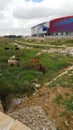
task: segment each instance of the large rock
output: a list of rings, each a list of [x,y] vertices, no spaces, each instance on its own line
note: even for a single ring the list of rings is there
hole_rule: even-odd
[[[15,97],[14,94],[12,94],[8,95],[5,99],[5,105],[6,109],[8,112],[12,112],[21,102],[21,99]]]

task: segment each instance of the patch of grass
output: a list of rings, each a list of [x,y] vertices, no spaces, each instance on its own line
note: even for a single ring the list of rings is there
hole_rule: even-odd
[[[65,95],[65,96],[69,96],[70,94],[66,92]]]
[[[57,94],[56,99],[55,97],[55,102],[59,105],[63,102],[63,98],[61,94]]]
[[[3,75],[0,78],[0,89],[2,88],[1,92],[5,92],[3,90],[15,93],[23,92],[24,88],[24,82],[27,81],[31,83],[31,86],[32,86],[34,80],[37,79],[39,84],[43,85],[46,81],[47,82],[51,80],[55,77],[66,67],[72,64],[73,62],[73,57],[68,55],[64,56],[64,55],[58,53],[46,54],[42,54],[39,56],[40,62],[45,68],[46,69],[46,73],[44,75],[39,71],[36,70],[36,68],[31,68],[30,59],[35,57],[38,52],[41,51],[41,48],[45,49],[43,48],[45,47],[40,47],[40,45],[37,46],[33,49],[28,49],[30,50],[24,49],[20,49],[17,51],[15,51],[15,47],[13,43],[17,43],[23,45],[24,47],[26,42],[28,42],[24,39],[19,39],[15,38],[15,39],[2,38],[1,40],[0,38],[0,73]],[[19,58],[20,65],[18,66],[9,66],[8,63],[8,59],[15,54],[16,58]],[[73,83],[72,85],[73,78],[71,76],[70,78],[72,79],[66,79],[66,77],[62,77],[69,82],[70,87],[72,87]],[[58,83],[66,85],[66,84],[61,81],[64,79],[59,79],[59,81],[55,81],[51,84],[56,85]],[[45,41],[45,42],[42,42],[50,45],[51,43],[51,41]],[[60,41],[59,39],[56,44],[58,44],[62,43],[61,39]],[[5,47],[9,47],[9,50],[5,50]],[[32,87],[30,87],[32,91],[32,92],[29,93],[33,93],[33,92],[32,88],[35,89]],[[33,42],[33,43],[37,43],[36,42],[34,39]],[[55,40],[53,43],[51,44],[54,44],[55,44]],[[32,41],[28,41],[31,43]],[[41,45],[42,43],[41,41]],[[27,44],[26,46],[28,46]],[[28,94],[28,91],[27,92]]]
[[[67,114],[67,112],[66,111],[62,111],[60,114],[60,117],[66,116]]]
[[[40,41],[36,40],[38,39],[33,39],[29,40],[31,39],[24,40],[26,39],[21,39],[21,42],[27,43],[25,42],[29,43],[38,44],[43,44],[54,45],[58,45],[56,46],[61,45],[65,45],[65,43],[67,47],[68,45],[71,46],[73,45],[73,39],[66,39],[62,38],[64,39],[60,39],[54,38],[56,39],[46,39],[44,42]]]
[[[44,77],[44,79],[46,82],[51,80],[60,73],[59,72],[59,71],[70,65],[69,60],[65,59],[65,57],[61,54],[54,53],[52,54],[41,54],[40,59],[40,63],[44,65],[46,69],[46,73]]]
[[[73,96],[68,100],[64,101],[64,104],[67,109],[71,111],[73,111]]]
[[[39,96],[41,97],[45,96],[45,93],[40,93]]]
[[[47,87],[56,87],[57,85],[58,84],[63,87],[66,88],[73,88],[73,73],[72,75],[64,74],[64,75],[60,77],[55,81],[54,81]]]

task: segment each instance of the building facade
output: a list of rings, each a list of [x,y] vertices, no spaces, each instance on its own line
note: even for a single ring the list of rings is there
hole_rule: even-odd
[[[32,37],[33,36],[40,36],[49,35],[49,30],[50,32],[49,27],[49,22],[45,22],[40,24],[39,24],[31,28]]]
[[[73,16],[66,16],[68,17],[63,17],[54,19],[50,21],[39,24],[31,28],[32,37],[33,36],[42,36],[57,35],[73,35]]]
[[[55,19],[51,21],[50,22],[50,30],[51,34],[56,35],[69,35],[73,34],[73,16],[67,16],[69,17],[64,17]]]

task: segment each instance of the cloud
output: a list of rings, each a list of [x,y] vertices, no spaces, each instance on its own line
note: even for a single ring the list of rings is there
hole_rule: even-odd
[[[71,15],[73,15],[73,0],[0,0],[0,34],[8,34],[6,33],[11,34],[9,33],[14,34],[16,34],[14,33],[18,34],[20,33],[24,35],[27,34],[31,34],[31,27],[43,22],[59,17]]]
[[[6,29],[5,30],[4,28],[0,30],[0,35],[3,35],[1,36],[6,35],[12,35],[10,34],[17,35],[22,35],[26,36],[30,34],[31,32],[31,30],[27,28],[23,29],[24,28],[18,28]]]
[[[32,5],[32,3],[30,3],[30,8],[28,3],[28,6],[20,6],[14,10],[13,15],[15,17],[18,19],[30,19],[37,18],[48,17],[49,18],[51,16],[57,16],[72,15],[73,13],[73,4],[70,4],[69,5],[70,2],[71,1],[73,3],[71,0],[66,2],[62,0],[61,1],[57,0],[53,1],[55,0],[45,0],[41,2],[41,5],[40,3]],[[69,7],[70,9],[71,10],[68,9]]]
[[[34,2],[40,2],[44,0],[42,0],[32,0]],[[26,0],[26,2],[31,1],[31,0]]]
[[[25,8],[19,7],[21,8],[16,9],[13,14],[13,16],[19,19],[31,19],[35,18],[46,17],[50,15],[51,11],[53,12],[51,9],[42,7],[37,7],[27,8],[29,9]],[[50,9],[50,13],[49,11]]]
[[[0,20],[4,19],[5,17],[3,12],[1,10],[0,12]]]
[[[11,0],[0,0],[0,10],[3,10],[10,4]]]

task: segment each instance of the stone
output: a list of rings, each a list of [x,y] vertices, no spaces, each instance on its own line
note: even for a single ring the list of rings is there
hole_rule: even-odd
[[[68,121],[66,119],[65,124],[67,126],[69,126]]]
[[[46,115],[44,110],[39,106],[32,106],[30,107],[22,108],[17,111],[18,112],[13,112],[10,114],[9,115],[13,118],[18,120],[23,123],[27,126],[33,130],[43,130],[45,127],[45,130],[56,130],[56,127],[52,121],[50,121],[50,120]]]
[[[21,99],[15,97],[14,94],[10,94],[6,97],[5,101],[5,105],[8,112],[12,112],[21,102]]]

